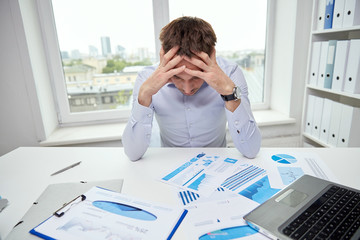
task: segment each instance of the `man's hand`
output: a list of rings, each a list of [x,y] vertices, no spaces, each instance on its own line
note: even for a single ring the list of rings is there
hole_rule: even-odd
[[[183,58],[183,56],[176,55],[177,51],[180,50],[178,46],[171,48],[165,55],[163,48],[160,52],[160,62],[158,67],[153,73],[141,86],[139,90],[138,101],[140,105],[146,106],[150,106],[152,100],[152,96],[158,92],[166,83],[168,83],[171,77],[184,71],[185,65],[178,68],[174,68]]]
[[[203,71],[193,70],[186,68],[184,72],[191,75],[202,79],[207,82],[209,86],[216,90],[220,94],[225,95],[229,95],[233,93],[233,88],[234,90],[235,85],[231,79],[226,75],[218,65],[216,61],[216,53],[215,48],[210,56],[204,52],[194,53],[197,57],[188,58],[190,57],[184,57],[185,60],[196,66]],[[227,101],[225,104],[227,109],[233,112],[239,105],[241,101]]]

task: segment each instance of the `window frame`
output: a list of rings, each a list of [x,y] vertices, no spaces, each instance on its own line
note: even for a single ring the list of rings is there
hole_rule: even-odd
[[[131,110],[102,110],[87,112],[81,112],[71,113],[67,93],[66,83],[63,69],[61,56],[57,34],[52,4],[51,0],[36,0],[36,4],[38,9],[41,30],[48,67],[54,98],[59,125],[72,125],[84,123],[99,122],[103,122],[126,121],[130,115]],[[273,43],[274,13],[275,9],[274,4],[274,0],[267,0],[267,21],[266,26],[265,49],[264,87],[263,89],[264,99],[263,103],[252,104],[252,110],[262,110],[269,109],[270,105],[271,65],[270,67],[272,54],[271,47]],[[161,28],[169,22],[169,5],[168,0],[152,0],[153,10],[153,18],[155,38],[155,49],[157,53],[160,51],[161,45],[158,38]],[[157,60],[159,60],[159,55],[157,54]]]

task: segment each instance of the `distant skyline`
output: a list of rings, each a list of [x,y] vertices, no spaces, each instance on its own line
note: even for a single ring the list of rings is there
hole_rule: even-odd
[[[112,52],[119,44],[126,49],[130,54],[140,48],[148,48],[150,52],[155,53],[155,41],[153,23],[152,0],[121,0],[52,0],[60,47],[61,51],[66,51],[70,52],[76,49],[83,53],[89,53],[89,46],[93,46],[97,48],[100,55],[101,43],[101,37],[106,36],[110,38]],[[170,16],[170,21],[181,16],[196,16],[202,18],[210,23],[213,27],[217,35],[218,42],[216,47],[217,51],[236,51],[246,49],[264,49],[266,30],[266,0],[225,0],[221,1],[215,0],[169,0]]]

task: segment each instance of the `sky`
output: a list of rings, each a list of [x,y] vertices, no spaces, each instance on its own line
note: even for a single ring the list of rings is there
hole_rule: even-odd
[[[152,5],[152,0],[52,0],[57,31],[61,51],[66,51],[70,52],[76,49],[83,53],[88,53],[88,46],[92,45],[98,48],[99,54],[101,54],[101,44],[100,40],[101,36],[109,36],[113,53],[116,45],[120,45],[124,47],[130,52],[138,48],[149,48],[151,52],[155,52]],[[266,30],[266,0],[169,0],[170,16],[170,21],[181,16],[194,16],[202,18],[211,24],[214,29],[218,39],[218,42],[216,47],[217,51],[231,51],[247,49],[264,49]]]

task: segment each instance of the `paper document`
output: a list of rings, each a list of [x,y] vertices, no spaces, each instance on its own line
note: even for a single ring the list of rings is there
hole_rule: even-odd
[[[254,239],[258,240],[263,239],[269,239],[247,225],[243,218],[244,215],[253,209],[258,206],[258,204],[243,197],[237,197],[224,200],[220,200],[200,203],[195,206],[188,207],[189,213],[186,222],[184,225],[188,234],[188,239],[197,239],[201,240],[214,239]]]
[[[238,160],[230,158],[225,158],[218,156],[209,156],[204,153],[201,153],[196,156],[171,172],[161,179],[161,181],[181,188],[199,194],[200,196],[204,196],[209,197],[221,184],[224,180],[230,176],[235,171],[238,166]]]
[[[46,239],[64,239],[68,240],[89,239],[99,240],[106,239],[145,239],[170,239],[188,211],[180,208],[174,208],[151,202],[101,188],[97,187],[93,187],[92,189],[85,193],[86,199],[73,205],[60,218],[54,215],[30,231],[33,234]]]

